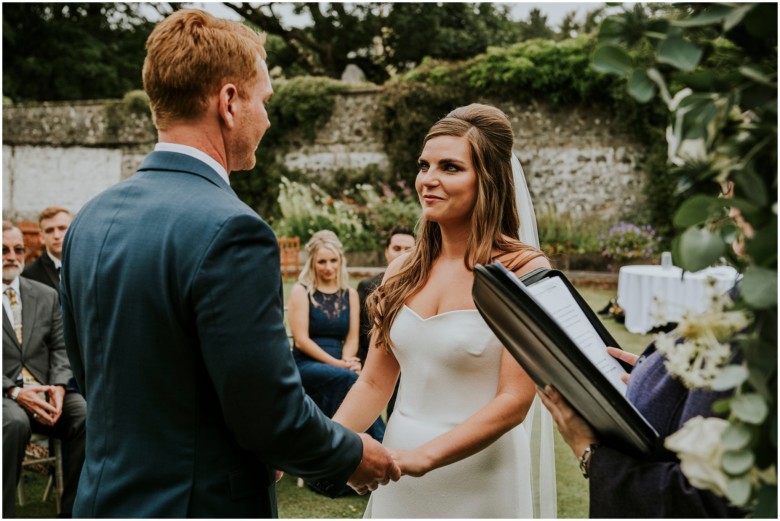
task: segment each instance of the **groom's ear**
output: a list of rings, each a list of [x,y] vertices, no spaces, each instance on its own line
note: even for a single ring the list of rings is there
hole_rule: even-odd
[[[235,120],[236,112],[238,109],[237,105],[238,97],[238,90],[234,83],[227,83],[220,88],[217,104],[218,104],[218,114],[220,119],[228,129],[232,130],[235,126]]]

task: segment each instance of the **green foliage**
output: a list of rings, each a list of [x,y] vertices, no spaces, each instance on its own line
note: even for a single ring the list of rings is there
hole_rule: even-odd
[[[401,184],[401,194],[397,194],[387,185],[383,185],[383,194],[379,195],[371,185],[358,185],[354,191],[346,191],[338,198],[333,197],[315,183],[305,184],[282,178],[279,196],[279,203],[283,216],[274,225],[275,233],[280,236],[299,236],[303,244],[317,231],[324,229],[332,230],[338,235],[347,251],[383,251],[388,232],[392,227],[401,225],[413,228],[420,214],[419,204]]]
[[[134,113],[151,115],[150,102],[148,95],[141,88],[136,90],[133,90],[126,93],[123,98],[123,103],[129,112]]]
[[[269,116],[273,115],[272,121],[276,124],[281,124],[286,131],[299,130],[308,140],[313,140],[316,134],[317,129],[326,123],[331,117],[334,105],[334,94],[345,91],[348,87],[342,82],[324,77],[297,77],[290,80],[277,82],[275,86],[275,93],[269,104]]]
[[[587,216],[575,215],[568,211],[562,211],[555,204],[537,205],[536,210],[537,227],[539,235],[540,247],[547,255],[600,253],[600,238],[605,233],[606,224],[597,214]]]
[[[139,16],[137,4],[93,3],[24,3],[3,3],[3,93],[17,102],[120,98],[124,92],[141,87],[141,69],[145,54],[144,43],[153,25]]]
[[[641,6],[606,19],[598,32],[602,47],[593,54],[597,66],[629,79],[629,92],[643,103],[658,99],[656,105],[669,112],[666,134],[668,160],[675,166],[676,195],[684,201],[674,213],[673,222],[677,227],[673,248],[676,263],[686,269],[698,270],[725,256],[745,274],[735,309],[748,311],[754,322],[731,341],[742,352],[748,377],[727,380],[735,390],[734,397],[718,403],[718,410],[727,413],[734,429],[750,438],[721,462],[728,482],[727,495],[731,502],[754,510],[756,517],[777,517],[777,70],[777,4],[682,4],[679,16],[657,18],[644,16]],[[653,49],[650,55],[637,60],[630,53],[637,47]],[[718,199],[723,186],[733,187],[730,199]],[[739,213],[735,223],[725,215],[724,205]],[[744,247],[745,256],[735,257],[732,246]],[[724,435],[724,444],[734,441]],[[631,81],[639,74],[641,82]]]

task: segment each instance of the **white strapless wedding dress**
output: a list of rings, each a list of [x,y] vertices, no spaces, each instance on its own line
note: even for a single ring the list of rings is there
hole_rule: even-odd
[[[394,352],[401,366],[400,385],[395,408],[388,422],[383,444],[389,448],[413,449],[453,428],[471,416],[495,397],[499,378],[499,368],[503,347],[476,310],[449,311],[424,320],[405,305],[397,316],[391,330]],[[407,476],[373,491],[364,517],[386,518],[533,518],[530,449],[525,427],[521,424],[475,455],[417,478]]]

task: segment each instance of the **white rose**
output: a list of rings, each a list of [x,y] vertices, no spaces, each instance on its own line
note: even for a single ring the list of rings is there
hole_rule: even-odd
[[[725,496],[727,487],[727,477],[721,468],[721,462],[724,449],[721,443],[721,436],[724,430],[729,426],[729,422],[720,418],[705,418],[698,416],[687,421],[680,430],[666,438],[665,443],[666,448],[676,453],[681,462],[681,470],[691,484],[696,488],[710,490],[721,496]]]

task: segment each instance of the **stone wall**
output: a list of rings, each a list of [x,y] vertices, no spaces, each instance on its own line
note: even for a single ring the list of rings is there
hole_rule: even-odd
[[[51,103],[5,106],[3,112],[3,217],[18,219],[34,219],[40,209],[53,204],[76,211],[89,199],[107,187],[131,175],[154,144],[157,135],[146,114],[128,113],[119,101],[108,100],[95,102]],[[524,167],[530,190],[536,205],[554,204],[560,209],[585,215],[592,213],[614,218],[640,204],[642,176],[638,163],[644,148],[614,130],[615,116],[590,107],[571,107],[561,109],[539,102],[498,105],[511,117],[517,140],[516,152]],[[379,135],[372,125],[378,106],[378,89],[364,89],[336,96],[333,118],[319,131],[313,143],[300,139],[283,158],[287,167],[311,173],[315,181],[340,168],[357,169],[373,164],[385,169],[389,162]]]

